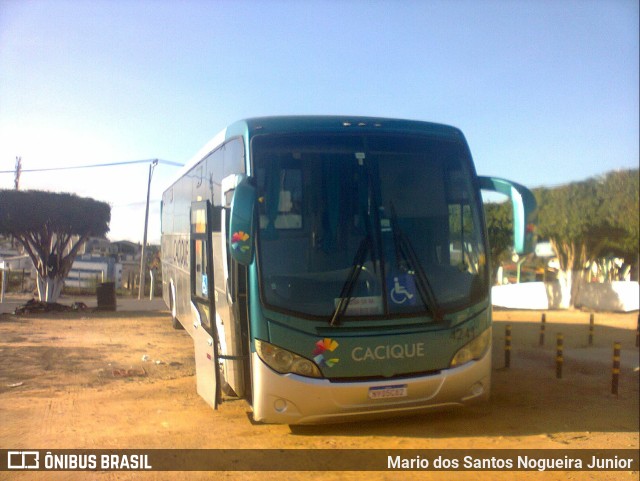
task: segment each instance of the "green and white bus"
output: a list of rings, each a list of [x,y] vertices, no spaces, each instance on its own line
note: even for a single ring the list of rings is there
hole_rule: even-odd
[[[489,399],[491,371],[491,311],[489,254],[480,189],[495,190],[511,197],[514,210],[514,249],[519,255],[530,250],[536,203],[530,191],[520,185],[501,179],[477,176],[465,138],[457,128],[432,123],[381,118],[312,116],[257,118],[234,123],[211,140],[186,166],[162,196],[163,296],[172,313],[174,328],[184,327],[194,340],[197,392],[215,409],[228,395],[243,398],[250,404],[255,422],[302,424],[337,422],[454,407]]]

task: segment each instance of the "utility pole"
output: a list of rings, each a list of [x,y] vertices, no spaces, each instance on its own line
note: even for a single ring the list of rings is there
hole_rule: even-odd
[[[158,163],[158,159],[154,159],[149,166],[148,186],[146,202],[145,220],[142,247],[141,252],[140,275],[140,280],[138,298],[139,301],[144,297],[145,281],[145,259],[146,255],[145,251],[147,240],[148,219],[150,196],[150,186],[154,168]]]
[[[21,156],[16,156],[15,170],[14,185],[15,190],[19,190],[19,184],[22,168]]]
[[[19,190],[19,184],[22,168],[21,156],[16,156],[15,169],[14,184],[14,188],[15,190]],[[11,247],[14,248],[16,247],[16,243],[15,239],[12,235],[11,238]],[[3,283],[3,287],[4,289],[4,285]]]

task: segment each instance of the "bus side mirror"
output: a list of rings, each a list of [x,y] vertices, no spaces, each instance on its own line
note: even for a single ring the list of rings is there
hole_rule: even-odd
[[[239,263],[243,265],[248,265],[252,262],[253,256],[255,231],[254,212],[256,201],[256,191],[255,187],[251,185],[248,178],[245,178],[239,182],[235,188],[231,202],[228,235],[228,243],[232,257]]]
[[[507,196],[511,199],[513,210],[513,239],[514,243],[513,247],[515,252],[520,255],[525,255],[533,252],[535,244],[535,226],[537,218],[537,204],[533,193],[525,187],[519,184],[503,179],[492,177],[479,177],[480,188],[484,190],[493,191]]]

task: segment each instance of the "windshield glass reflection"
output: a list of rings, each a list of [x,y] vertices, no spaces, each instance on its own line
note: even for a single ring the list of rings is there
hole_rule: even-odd
[[[424,137],[397,135],[297,135],[257,137],[253,142],[253,163],[257,182],[259,219],[258,258],[263,302],[274,308],[311,317],[334,318],[343,298],[348,297],[340,317],[365,317],[425,314],[435,318],[441,310],[460,308],[477,301],[487,294],[486,260],[479,214],[467,152],[464,146],[454,142]]]

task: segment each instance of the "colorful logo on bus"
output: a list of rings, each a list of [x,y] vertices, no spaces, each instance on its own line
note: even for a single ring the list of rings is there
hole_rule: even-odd
[[[243,252],[249,251],[250,247],[247,242],[250,238],[249,234],[242,231],[232,233],[231,245],[234,250],[239,250]]]
[[[332,368],[336,363],[340,362],[338,358],[334,358],[328,357],[339,346],[338,342],[329,338],[325,338],[316,342],[315,347],[313,351],[314,360],[318,366]]]

